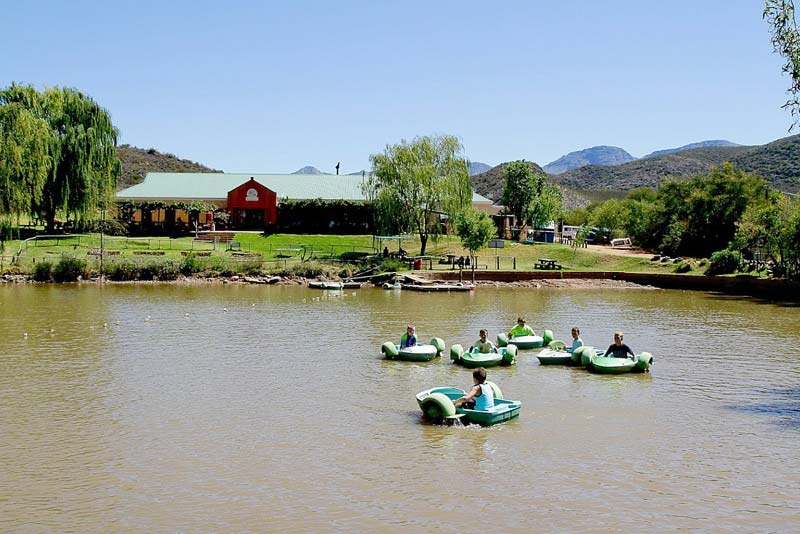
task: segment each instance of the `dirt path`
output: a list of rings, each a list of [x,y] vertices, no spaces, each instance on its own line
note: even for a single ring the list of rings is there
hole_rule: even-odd
[[[588,245],[588,249],[596,251],[601,253],[620,256],[651,258],[653,254],[634,247],[612,247],[608,245]]]

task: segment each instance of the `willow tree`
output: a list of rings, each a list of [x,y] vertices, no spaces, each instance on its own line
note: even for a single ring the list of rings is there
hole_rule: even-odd
[[[443,232],[442,215],[452,218],[471,205],[472,193],[466,158],[462,156],[463,147],[455,136],[442,135],[417,137],[410,143],[403,139],[399,144],[387,145],[384,153],[371,155],[372,173],[364,185],[365,193],[374,203],[379,231],[393,230],[418,233],[421,242],[420,255],[424,255],[429,237],[435,238]]]
[[[31,213],[35,204],[41,201],[43,188],[50,170],[51,161],[49,155],[50,131],[46,121],[33,115],[22,105],[18,103],[0,105],[0,224],[10,226],[10,222],[15,219],[18,225],[20,215]]]
[[[792,0],[765,0],[765,8],[763,12],[763,18],[767,20],[771,27],[773,50],[783,56],[786,62],[783,67],[783,72],[789,74],[791,78],[791,85],[787,92],[790,94],[790,98],[783,106],[791,111],[794,121],[790,130],[800,122],[800,32],[797,26],[795,16],[795,9]]]
[[[112,123],[109,113],[89,97],[72,88],[49,88],[40,93],[31,86],[13,84],[0,92],[0,107],[21,109],[20,113],[29,116],[26,120],[37,121],[38,127],[31,130],[32,143],[46,147],[46,157],[32,165],[40,171],[43,160],[48,170],[43,181],[31,174],[30,169],[16,168],[9,179],[37,184],[29,193],[30,205],[29,213],[44,220],[49,231],[53,231],[56,214],[62,212],[80,217],[92,212],[103,201],[109,198],[115,189],[121,166],[115,150],[118,132]]]

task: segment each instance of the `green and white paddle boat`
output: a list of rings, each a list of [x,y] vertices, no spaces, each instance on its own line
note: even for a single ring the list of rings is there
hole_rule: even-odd
[[[588,358],[587,369],[598,374],[608,374],[641,373],[648,372],[653,362],[653,358],[651,354],[647,352],[638,353],[635,357],[621,358],[616,358],[612,356],[602,356],[602,352]]]
[[[464,424],[477,424],[483,426],[489,426],[518,417],[521,409],[521,401],[504,400],[502,392],[498,386],[491,381],[484,382],[492,387],[494,394],[494,407],[486,411],[481,411],[460,407],[456,408],[454,401],[466,395],[466,391],[452,387],[437,387],[419,393],[415,396],[425,418],[438,423],[460,421]]]
[[[517,347],[513,345],[506,347],[495,349],[488,353],[482,353],[477,348],[473,348],[472,351],[465,351],[460,344],[455,344],[451,346],[450,353],[451,360],[456,363],[468,368],[487,367],[491,367],[501,365],[512,365],[516,362]]]
[[[550,343],[554,338],[551,330],[545,330],[542,336],[535,335],[515,336],[509,338],[506,333],[501,333],[497,335],[497,343],[498,347],[505,347],[509,345],[513,345],[522,350],[540,348]]]
[[[418,362],[426,362],[440,356],[445,349],[445,343],[441,338],[433,337],[429,344],[418,344],[414,346],[401,348],[400,345],[390,342],[385,342],[382,346],[382,352],[387,359]]]
[[[581,361],[581,356],[584,350],[584,346],[579,347],[572,351],[566,347],[564,342],[556,340],[549,343],[548,347],[537,354],[540,364],[545,365],[584,365]],[[593,353],[601,355],[603,351],[597,351],[591,347],[589,347]],[[587,351],[587,358],[589,353]]]

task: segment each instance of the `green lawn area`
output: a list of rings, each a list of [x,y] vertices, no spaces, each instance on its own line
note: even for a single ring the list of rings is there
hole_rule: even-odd
[[[384,244],[392,252],[396,252],[399,245],[397,240],[385,241],[381,244],[370,235],[327,235],[277,234],[266,236],[256,233],[239,233],[234,239],[241,246],[232,250],[223,242],[215,248],[213,243],[199,242],[190,237],[172,239],[163,237],[146,237],[132,238],[104,237],[103,249],[114,254],[111,258],[129,258],[139,262],[160,259],[172,259],[181,260],[188,254],[195,252],[219,261],[231,260],[242,261],[296,261],[312,259],[346,258],[379,252]],[[674,273],[675,265],[671,263],[650,262],[648,258],[623,256],[559,244],[525,244],[505,241],[503,249],[482,249],[478,255],[478,264],[492,269],[532,271],[539,258],[552,258],[569,271],[613,271],[663,273]],[[100,234],[23,243],[23,265],[46,258],[56,262],[63,254],[94,260],[100,247]],[[442,256],[449,254],[468,256],[457,237],[444,236],[435,241],[429,239],[426,256]],[[412,257],[420,253],[420,242],[417,236],[403,236],[402,246]],[[4,266],[8,266],[8,258],[19,251],[20,241],[7,241],[4,248]],[[449,269],[448,265],[441,264],[433,259],[433,269]],[[704,269],[695,265],[689,274],[700,274]],[[425,262],[423,269],[430,264]]]

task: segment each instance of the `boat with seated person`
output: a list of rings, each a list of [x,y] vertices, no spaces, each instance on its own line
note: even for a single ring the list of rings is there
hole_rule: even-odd
[[[437,387],[418,393],[416,399],[425,418],[438,423],[460,421],[464,424],[475,424],[483,426],[489,426],[518,417],[521,409],[521,401],[505,400],[499,387],[491,381],[484,382],[492,388],[494,395],[494,406],[487,410],[478,410],[467,408],[462,406],[456,407],[454,401],[465,396],[466,392],[461,389],[453,387]]]
[[[385,342],[382,346],[382,352],[387,359],[418,362],[426,362],[440,356],[445,349],[445,343],[441,338],[433,337],[429,344],[417,344],[413,346],[400,348],[400,345],[390,342]]]
[[[533,335],[528,335],[508,337],[507,334],[503,333],[498,334],[496,339],[498,347],[504,347],[509,345],[513,345],[522,350],[540,348],[550,343],[554,338],[551,330],[544,330],[543,336]]]
[[[513,345],[492,350],[487,353],[481,352],[476,348],[465,351],[460,344],[455,344],[451,346],[450,355],[452,361],[467,368],[490,367],[501,365],[512,365],[516,362],[517,347]]]

